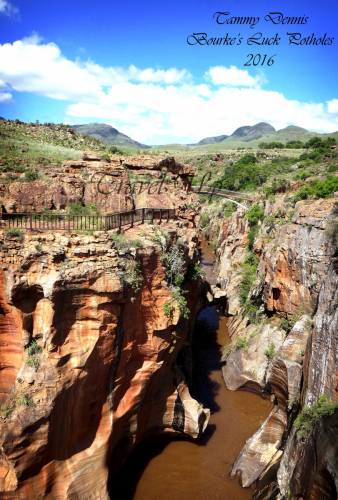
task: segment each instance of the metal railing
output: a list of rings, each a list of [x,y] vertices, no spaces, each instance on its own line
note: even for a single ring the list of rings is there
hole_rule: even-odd
[[[97,231],[95,230],[107,231],[127,225],[133,226],[136,222],[152,221],[156,220],[163,221],[177,218],[176,217],[175,209],[161,208],[141,208],[125,212],[108,215],[82,215],[60,214],[18,213],[0,213],[0,220],[4,221],[6,227],[33,230],[63,230],[69,232],[73,230],[78,230]]]

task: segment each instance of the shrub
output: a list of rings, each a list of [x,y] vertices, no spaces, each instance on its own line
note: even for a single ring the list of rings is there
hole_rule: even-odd
[[[11,409],[4,410],[3,413],[4,417],[6,418],[10,418],[11,415],[14,409],[15,408],[9,408]]]
[[[172,304],[170,303],[165,303],[163,308],[164,310],[164,314],[169,318],[171,314],[172,306]]]
[[[265,352],[265,354],[270,362],[276,355],[275,349],[275,345],[273,341],[272,341],[269,347]]]
[[[5,229],[6,233],[6,239],[15,238],[21,243],[23,243],[24,239],[24,234],[23,230],[16,228],[11,228],[9,229]]]
[[[28,182],[33,182],[37,180],[38,178],[38,173],[34,171],[26,171],[25,174],[25,180]]]
[[[205,276],[206,274],[206,272],[201,268],[200,268],[199,264],[191,262],[188,265],[187,271],[186,273],[186,277],[191,280],[197,280],[199,276]]]
[[[143,247],[143,243],[138,239],[134,239],[136,240],[131,240],[130,243],[132,247],[137,248],[141,248]]]
[[[32,399],[30,398],[25,394],[23,394],[22,397],[17,399],[16,402],[19,406],[20,405],[34,406],[34,403]]]
[[[301,437],[306,438],[309,433],[313,431],[318,422],[320,418],[325,417],[331,416],[338,408],[338,403],[331,403],[328,398],[325,394],[320,397],[318,402],[308,407],[303,408],[303,410],[295,421],[294,426],[298,429],[297,436]]]
[[[38,245],[35,245],[35,249],[39,252],[43,251],[42,250],[42,246],[40,244],[36,244]]]
[[[260,205],[255,204],[250,207],[246,214],[246,219],[247,217],[250,226],[252,226],[258,224],[259,220],[263,220],[264,216],[264,211],[258,206]]]
[[[247,247],[250,252],[253,250],[254,241],[255,241],[258,231],[258,227],[257,225],[253,225],[250,229],[250,231],[248,234],[248,243]]]
[[[248,341],[245,339],[241,337],[237,337],[235,345],[235,349],[238,350],[242,348],[246,350],[247,352],[248,348]]]
[[[224,346],[223,356],[225,359],[231,354],[232,350],[231,344],[226,344],[228,345]]]
[[[39,360],[37,359],[32,355],[28,357],[26,361],[26,364],[31,367],[35,366],[37,369],[39,366]]]
[[[140,263],[134,261],[132,266],[130,270],[125,273],[123,273],[122,277],[123,281],[124,281],[132,287],[135,292],[136,292],[141,288],[141,284],[143,280],[142,275],[141,277]]]
[[[110,146],[108,150],[110,154],[114,154],[122,156],[124,155],[124,152],[120,149],[115,146]]]
[[[224,213],[224,217],[228,218],[229,217],[235,212],[237,211],[237,206],[236,204],[231,202],[232,203],[227,203],[225,209]]]
[[[42,352],[42,347],[37,344],[35,340],[33,340],[25,350],[28,356],[32,355],[37,354]]]
[[[241,304],[243,307],[246,302],[252,285],[254,280],[259,261],[255,255],[251,253],[246,258],[242,267],[242,278],[240,283],[240,287],[239,298]]]
[[[120,233],[120,234],[113,235],[112,238],[115,243],[115,248],[116,246],[117,250],[122,250],[127,248],[128,246],[128,241],[124,233]]]
[[[207,227],[209,225],[210,221],[210,216],[207,214],[202,214],[200,219],[200,223],[203,228]]]

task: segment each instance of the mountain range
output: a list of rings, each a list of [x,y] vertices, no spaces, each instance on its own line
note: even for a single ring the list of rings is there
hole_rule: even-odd
[[[73,125],[72,127],[77,133],[84,134],[91,136],[102,141],[106,145],[127,146],[137,148],[141,148],[146,149],[151,147],[144,144],[138,142],[109,125],[100,123],[90,123],[92,124],[78,125]]]
[[[257,148],[260,142],[280,142],[284,143],[291,140],[298,140],[305,142],[314,137],[324,135],[316,132],[310,132],[304,128],[292,125],[284,128],[277,131],[273,126],[265,122],[261,122],[253,126],[243,126],[238,128],[230,135],[223,135],[205,138],[195,144],[189,144],[190,147],[205,146],[217,146],[217,148],[230,149],[241,147],[246,147]],[[76,132],[88,135],[96,138],[100,140],[106,145],[127,146],[139,149],[147,149],[155,146],[149,146],[138,142],[109,125],[96,123],[82,125],[72,125]],[[167,146],[156,146],[158,148],[164,148]]]

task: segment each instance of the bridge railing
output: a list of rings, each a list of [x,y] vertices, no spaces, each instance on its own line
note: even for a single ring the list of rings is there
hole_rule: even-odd
[[[106,231],[128,225],[132,226],[138,222],[159,220],[160,222],[164,220],[168,221],[176,218],[176,214],[175,209],[163,208],[142,208],[115,214],[107,215],[80,215],[62,214],[22,213],[0,213],[0,219],[4,227],[34,230],[63,230],[69,232],[73,230],[90,230],[95,231],[97,230]]]

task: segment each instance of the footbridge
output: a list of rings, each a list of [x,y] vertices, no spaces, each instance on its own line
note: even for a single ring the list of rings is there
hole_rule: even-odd
[[[191,186],[191,188],[196,194],[203,195],[207,195],[211,197],[215,196],[227,199],[240,206],[247,210],[254,198],[254,195],[222,189],[220,188],[204,186],[203,185],[199,187],[197,186]],[[245,205],[235,201],[237,199],[245,201]]]

